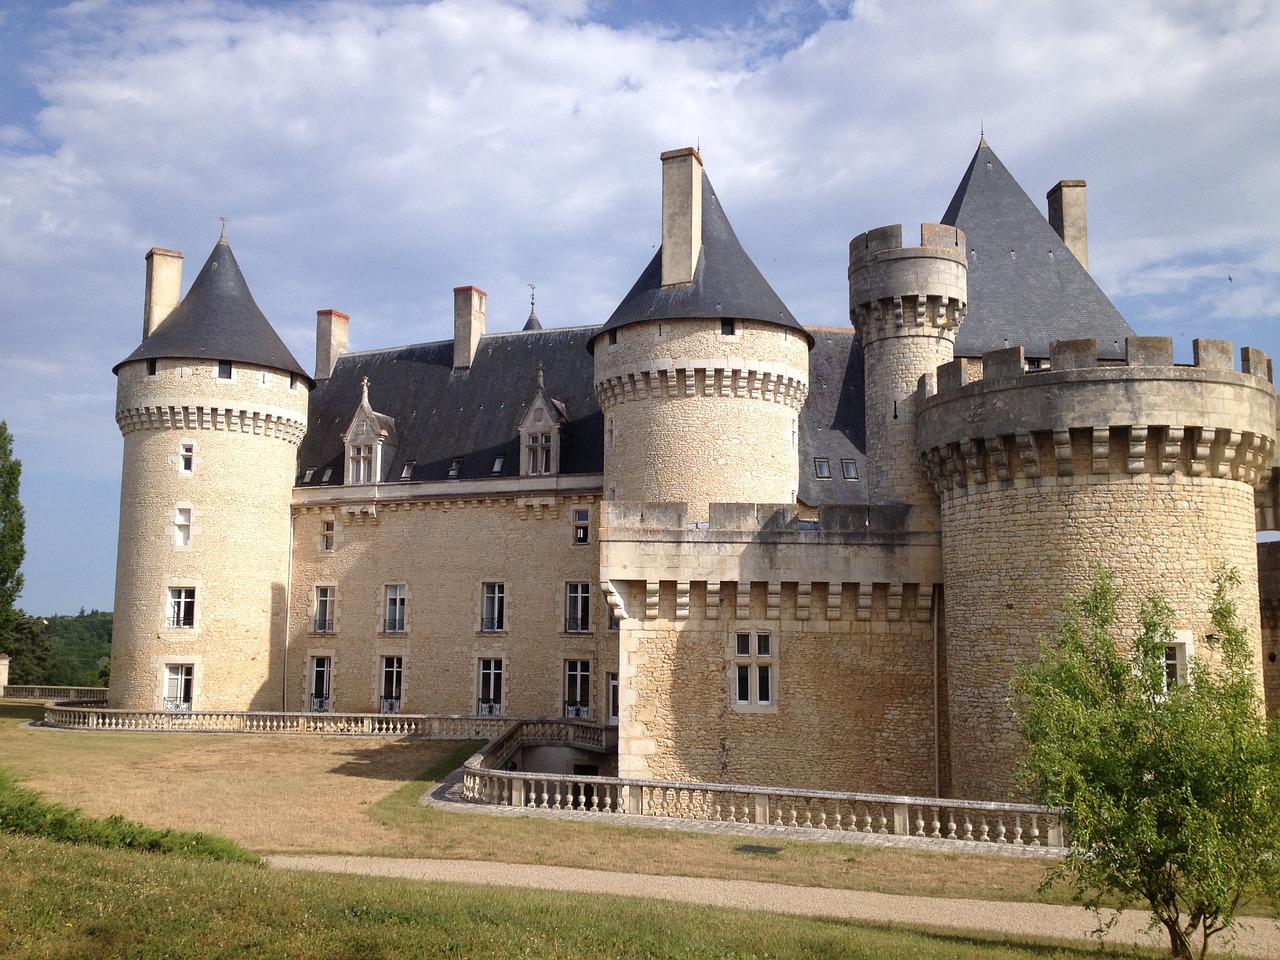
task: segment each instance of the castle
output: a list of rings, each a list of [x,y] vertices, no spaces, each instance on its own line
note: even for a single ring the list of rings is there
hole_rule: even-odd
[[[1246,598],[1259,591],[1257,530],[1276,526],[1276,396],[1266,356],[1216,340],[1196,340],[1193,365],[1175,365],[1170,339],[1137,336],[1089,276],[1083,182],[1063,181],[1050,191],[1047,221],[983,139],[940,223],[923,225],[917,247],[892,226],[861,233],[849,244],[850,327],[803,326],[790,312],[737,241],[695,149],[663,153],[661,248],[601,326],[544,330],[534,312],[521,332],[486,334],[486,295],[473,285],[455,289],[453,340],[349,353],[347,315],[320,310],[314,374],[300,367],[256,305],[224,235],[183,298],[180,253],[156,248],[148,254],[142,344],[115,368],[124,454],[110,705],[124,709],[320,711],[574,717],[617,726],[618,775],[990,799],[1008,795],[1020,740],[1006,708],[1008,682],[1054,625],[1064,596],[1085,586],[1099,562],[1117,573],[1132,608],[1149,588],[1162,589],[1177,611],[1177,642],[1166,650],[1171,684],[1209,631],[1210,577],[1223,561],[1239,568]],[[1240,604],[1273,704],[1277,696],[1277,564],[1264,564],[1264,601]]]

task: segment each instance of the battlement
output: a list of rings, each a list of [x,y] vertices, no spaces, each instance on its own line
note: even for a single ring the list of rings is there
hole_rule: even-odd
[[[979,361],[957,359],[920,378],[916,395],[919,450],[931,480],[940,492],[1003,481],[1064,479],[1138,474],[1228,478],[1257,485],[1270,466],[1276,434],[1276,402],[1271,363],[1260,349],[1242,348],[1240,370],[1235,368],[1231,343],[1215,340],[1195,340],[1193,365],[1175,365],[1170,337],[1133,337],[1127,339],[1124,362],[1100,361],[1094,340],[1062,341],[1053,345],[1048,369],[1028,369],[1021,346],[988,353]]]
[[[964,233],[951,225],[921,224],[919,247],[903,247],[901,224],[882,227],[860,234],[850,242],[849,288],[851,321],[865,340],[910,333],[914,327],[924,332],[955,331],[967,310],[967,258]]]

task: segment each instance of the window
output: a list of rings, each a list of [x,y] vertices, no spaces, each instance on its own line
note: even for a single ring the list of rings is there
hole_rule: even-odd
[[[462,458],[453,458],[450,464],[447,475],[449,479],[456,479],[459,475],[462,462]]]
[[[331,695],[332,659],[327,656],[311,657],[310,684],[310,711],[316,713],[325,713],[331,711]]]
[[[324,471],[321,478],[321,483],[328,483],[332,477],[333,471],[333,467],[327,467]]]
[[[775,653],[771,634],[766,632],[738,632],[735,636],[733,672],[733,700],[736,707],[771,707],[775,702]]]
[[[192,473],[194,466],[194,443],[190,442],[185,442],[180,445],[180,453],[179,468],[181,473]]]
[[[590,599],[589,584],[585,582],[567,583],[566,600],[566,615],[565,628],[566,632],[590,632]]]
[[[828,458],[814,458],[815,474],[818,479],[831,479],[831,470]]]
[[[176,547],[189,547],[191,542],[192,522],[192,508],[177,508],[174,529],[174,542]]]
[[[499,716],[502,712],[502,660],[495,658],[482,658],[479,662],[479,687],[477,705],[477,716]]]
[[[385,631],[389,633],[405,631],[406,589],[404,585],[387,585],[386,590]]]
[[[153,377],[157,375],[158,371],[158,361],[154,358],[148,359],[146,364],[147,374],[148,377]]]
[[[191,663],[183,664],[166,664],[165,694],[163,700],[163,708],[165,712],[188,713],[192,711],[193,703],[193,689],[194,667]]]
[[[176,587],[169,590],[169,599],[167,623],[170,628],[187,629],[193,629],[195,617],[195,587]]]
[[[218,378],[226,380],[232,379],[233,373],[232,362],[223,360],[218,362]]]
[[[403,466],[400,478],[402,480],[411,480],[413,469],[416,463],[414,460],[408,460]]]
[[[325,552],[333,552],[335,543],[335,520],[322,520],[321,546],[321,550]]]
[[[402,657],[397,656],[383,656],[381,660],[381,680],[380,713],[385,714],[399,714],[401,710],[401,691],[403,667]]]
[[[618,342],[618,332],[616,328],[608,331],[608,344],[611,346],[616,346]]]
[[[548,433],[532,433],[529,437],[529,468],[528,472],[530,475],[549,474],[553,472],[552,455],[552,435]]]
[[[727,336],[732,336],[736,334],[736,322],[732,319],[723,319],[720,321],[721,325],[721,334]]]
[[[330,586],[316,587],[315,598],[315,633],[334,633],[335,595],[335,588]]]
[[[607,675],[608,686],[609,710],[609,724],[614,726],[618,725],[620,716],[619,677],[618,673],[610,671]]]
[[[590,509],[574,509],[573,514],[573,543],[577,545],[584,545],[589,543],[590,518]]]
[[[855,481],[859,479],[856,462],[848,459],[841,459],[841,465],[843,478],[847,481]]]
[[[316,470],[316,467],[313,466],[306,468],[301,482],[305,484],[311,482]]]
[[[373,445],[353,445],[350,449],[350,483],[355,484],[364,484],[374,482],[373,467]]]
[[[565,694],[564,717],[586,719],[589,713],[590,660],[565,660]]]
[[[289,388],[290,392],[295,393],[298,391],[298,375],[295,373],[291,373],[289,380]]]
[[[500,582],[483,583],[483,592],[481,630],[487,632],[503,631],[505,627],[505,584]]]
[[[497,455],[494,460],[491,472],[492,475],[497,475],[501,473],[505,462],[505,455]]]
[[[1163,663],[1164,669],[1164,692],[1167,693],[1182,682],[1180,666],[1180,647],[1176,645],[1167,645],[1164,649]]]

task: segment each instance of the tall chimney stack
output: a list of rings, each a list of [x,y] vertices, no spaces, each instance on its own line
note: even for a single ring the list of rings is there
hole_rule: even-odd
[[[699,153],[692,147],[662,153],[662,285],[685,284],[693,280],[702,244],[702,200],[703,166]]]
[[[181,298],[182,262],[184,256],[181,252],[155,247],[146,254],[146,276],[143,327],[143,339],[149,337],[161,324],[179,303]]]
[[[474,360],[479,340],[484,335],[487,294],[475,286],[463,286],[454,289],[454,370],[469,368]]]
[[[1085,269],[1089,268],[1086,204],[1086,182],[1082,180],[1062,180],[1047,193],[1049,223]]]
[[[317,310],[315,380],[328,380],[339,357],[348,352],[349,336],[349,316],[336,310]]]

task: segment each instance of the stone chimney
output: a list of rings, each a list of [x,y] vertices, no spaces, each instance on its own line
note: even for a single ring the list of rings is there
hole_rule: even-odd
[[[155,331],[179,303],[181,298],[182,262],[184,255],[180,252],[156,247],[146,254],[146,280],[143,325],[143,340]]]
[[[1062,180],[1047,193],[1048,207],[1049,223],[1087,271],[1089,266],[1086,206],[1086,182],[1082,180]]]
[[[702,244],[702,200],[703,166],[699,153],[692,147],[662,153],[662,286],[692,282]]]
[[[349,336],[349,316],[336,310],[317,310],[315,380],[328,380],[339,357],[348,352]]]
[[[454,370],[469,368],[474,360],[479,340],[484,335],[487,294],[475,286],[462,286],[454,289]]]

